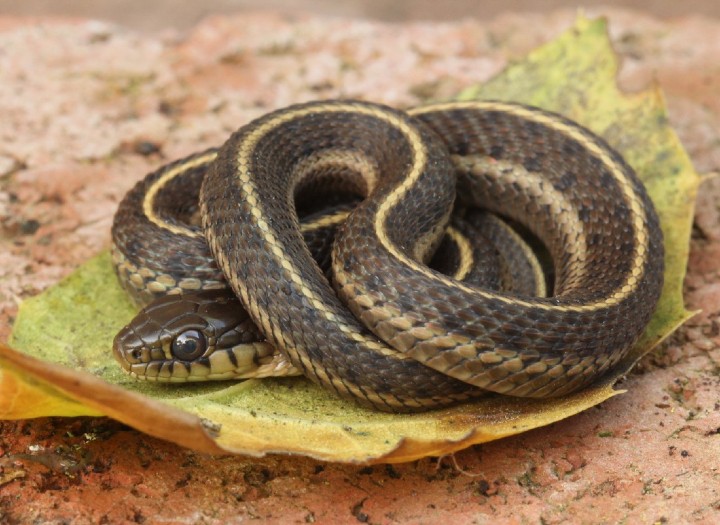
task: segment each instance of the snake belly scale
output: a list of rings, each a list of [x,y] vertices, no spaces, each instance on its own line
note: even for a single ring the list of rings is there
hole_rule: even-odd
[[[407,114],[374,104],[346,101],[332,101],[293,106],[267,115],[239,129],[208,163],[199,200],[205,237],[223,274],[262,334],[298,371],[336,394],[385,411],[414,411],[445,405],[487,391],[519,396],[540,397],[563,395],[588,385],[620,360],[646,327],[662,289],[663,259],[662,236],[654,209],[641,183],[620,156],[596,136],[562,117],[526,106],[496,102],[449,103],[416,108]],[[460,282],[426,266],[448,225],[453,208],[483,208],[523,224],[545,245],[552,259],[554,276],[551,297],[532,297]],[[332,251],[333,288],[314,261],[302,235],[294,200],[305,188],[327,182],[313,166],[336,163],[344,158],[354,191],[365,197],[338,229]]]

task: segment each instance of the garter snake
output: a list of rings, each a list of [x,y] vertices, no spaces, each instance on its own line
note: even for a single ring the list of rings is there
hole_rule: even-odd
[[[653,312],[662,287],[663,261],[662,236],[654,209],[640,181],[622,158],[591,132],[559,116],[522,105],[493,102],[447,103],[416,108],[407,114],[369,103],[334,101],[293,106],[266,115],[239,129],[218,151],[196,157],[207,168],[199,198],[204,233],[217,264],[257,328],[294,368],[329,390],[382,410],[407,411],[437,407],[486,391],[518,396],[541,397],[562,395],[586,386],[620,360],[641,334]],[[452,208],[483,208],[520,222],[542,241],[553,261],[554,282],[551,297],[532,297],[460,282],[426,266],[450,221]],[[332,251],[333,289],[316,264],[300,231],[294,198],[309,188],[329,186],[340,173],[354,193],[366,197],[339,227]],[[137,281],[150,280],[156,288],[183,288],[177,280],[155,278],[153,272],[139,267]],[[114,350],[126,370],[141,360]],[[201,288],[200,281],[187,280],[185,288]],[[181,206],[188,217],[198,210]],[[154,211],[143,209],[146,221]]]

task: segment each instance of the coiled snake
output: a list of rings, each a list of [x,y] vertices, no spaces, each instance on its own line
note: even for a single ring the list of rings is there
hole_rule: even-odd
[[[168,381],[211,379],[213,366],[225,370],[252,364],[264,366],[262,374],[300,373],[337,394],[385,411],[412,411],[438,407],[488,391],[515,396],[544,397],[562,395],[584,387],[615,365],[641,335],[654,311],[663,283],[663,239],[652,203],[634,172],[602,139],[562,117],[527,106],[498,102],[459,102],[424,106],[405,113],[379,105],[350,101],[330,101],[293,106],[266,115],[239,129],[219,150],[193,156],[156,173],[123,201],[113,228],[115,261],[127,288],[141,296],[221,287],[219,268],[242,305],[238,331],[223,316],[235,299],[225,298],[225,307],[206,299],[163,299],[115,337],[114,353],[124,369],[141,378]],[[521,224],[544,245],[552,261],[551,296],[542,298],[542,276],[511,290],[478,280],[461,281],[427,266],[445,234],[452,212],[470,217],[478,207]],[[312,232],[328,226],[336,230],[329,263],[332,285],[315,260],[323,250],[313,247]],[[473,250],[459,227],[448,234],[455,251],[454,274],[468,273]],[[202,247],[206,238],[217,266],[179,243],[181,238]],[[216,352],[223,339],[228,346],[248,345],[248,363],[239,363],[238,353]],[[179,219],[167,218],[158,211],[164,201],[179,210]],[[298,217],[303,203],[308,203],[303,237]],[[522,264],[536,275],[538,266],[528,256]],[[200,209],[177,192],[198,196]],[[188,226],[199,213],[204,231]],[[189,267],[198,268],[198,275],[177,277]],[[171,258],[165,271],[153,260]],[[155,227],[152,233],[136,232],[140,225]]]

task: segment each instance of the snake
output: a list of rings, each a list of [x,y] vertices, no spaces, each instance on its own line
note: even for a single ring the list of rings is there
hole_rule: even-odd
[[[644,186],[628,163],[600,137],[558,114],[521,104],[493,101],[438,103],[402,111],[366,101],[319,101],[292,106],[269,113],[238,129],[220,149],[193,156],[159,172],[147,192],[138,192],[136,211],[118,211],[113,228],[115,266],[130,288],[146,293],[215,293],[224,278],[238,306],[260,340],[253,342],[255,364],[270,361],[268,375],[301,374],[339,396],[382,411],[407,412],[433,409],[489,393],[536,398],[563,396],[588,386],[617,365],[644,332],[655,309],[663,287],[663,237],[656,212]],[[552,284],[546,296],[468,282],[428,265],[447,234],[454,213],[483,209],[522,227],[545,248],[551,262]],[[199,311],[224,310],[215,303],[195,300],[190,323],[179,310],[182,296],[159,299],[163,308],[149,306],[116,337],[112,350],[124,369],[141,378],[170,382],[196,379],[191,360],[211,370],[207,348],[222,338],[211,333],[200,353],[188,334],[200,332]],[[334,223],[329,265],[325,270],[316,261],[304,236],[300,208],[303,200],[342,209],[305,224]],[[159,217],[154,208],[163,198],[159,189],[186,184],[177,173],[194,173],[196,205],[179,205],[180,220]],[[127,233],[142,221],[156,225],[167,235],[184,236],[209,247],[213,263],[193,261],[193,255],[151,233],[144,244]],[[199,277],[176,279],[133,258],[141,251],[168,252],[180,267],[195,266]],[[468,267],[466,236],[454,234],[459,269]],[[186,338],[151,348],[146,341],[170,333]],[[219,352],[220,369],[235,365],[238,358]],[[359,199],[348,212],[342,201],[349,195]],[[184,223],[200,221],[203,226],[190,231]],[[232,335],[228,341],[235,346],[246,335]],[[152,311],[171,311],[156,322]]]

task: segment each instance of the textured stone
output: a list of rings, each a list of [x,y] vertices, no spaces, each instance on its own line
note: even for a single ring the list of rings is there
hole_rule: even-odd
[[[708,180],[701,191],[686,285],[688,308],[704,310],[657,352],[645,359],[627,381],[629,393],[550,427],[466,450],[450,458],[386,467],[339,466],[295,458],[209,457],[139,434],[107,419],[52,419],[0,423],[0,522],[230,522],[256,518],[269,522],[560,522],[714,522],[720,512],[717,463],[720,452],[719,362],[720,256],[720,181]],[[305,100],[343,96],[409,106],[427,97],[444,98],[497,73],[504,65],[569,27],[575,16],[573,10],[539,14],[507,14],[492,20],[392,25],[362,21],[265,13],[209,18],[185,34],[141,35],[120,27],[81,20],[24,20],[0,17],[0,137],[0,338],[5,338],[19,302],[54,283],[108,244],[112,214],[121,197],[145,172],[182,155],[221,143],[232,129],[270,109]],[[631,91],[656,82],[665,90],[671,119],[700,172],[720,167],[720,69],[720,21],[693,16],[664,22],[636,12],[607,10],[613,42],[624,62],[619,82]]]

